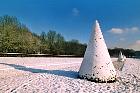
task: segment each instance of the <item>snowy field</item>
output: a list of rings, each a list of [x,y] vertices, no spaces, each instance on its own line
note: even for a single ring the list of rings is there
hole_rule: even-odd
[[[7,57],[9,58],[4,57],[0,57],[0,93],[140,93],[140,59],[127,59],[125,63],[124,61],[124,67],[122,63],[116,62],[117,60],[116,58],[112,58],[112,60],[116,68],[117,72],[117,81],[114,83],[96,83],[81,79],[77,78],[78,74],[78,71],[81,64],[83,58],[53,58],[55,57],[46,58],[40,57],[42,58],[28,57]]]

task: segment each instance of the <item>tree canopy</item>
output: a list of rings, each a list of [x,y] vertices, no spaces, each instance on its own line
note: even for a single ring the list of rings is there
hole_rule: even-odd
[[[35,34],[37,33],[32,33],[26,25],[21,23],[16,17],[7,15],[5,15],[0,17],[0,53],[20,53],[24,53],[28,54],[33,53],[35,54],[36,53],[50,54],[55,55],[79,55],[83,54],[83,48],[85,48],[85,46],[84,44],[80,44],[78,40],[73,41],[65,41],[65,39],[61,34],[51,30],[46,33],[47,32],[43,32],[39,35]],[[72,47],[73,50],[72,51],[70,47]],[[80,47],[82,48],[79,48]]]
[[[6,15],[1,17],[0,18],[0,43],[1,41],[0,45],[1,49],[0,47],[0,52],[4,53],[11,52],[16,52],[20,53],[18,52],[27,53],[32,53],[37,52],[34,50],[37,50],[37,47],[40,40],[37,37],[33,36],[29,29],[24,24],[20,23],[16,17]]]

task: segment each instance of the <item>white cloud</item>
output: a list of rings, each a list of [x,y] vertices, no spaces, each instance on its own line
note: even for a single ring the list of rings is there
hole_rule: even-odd
[[[133,44],[128,47],[131,48],[135,50],[140,50],[140,40],[136,40],[134,44],[133,42]]]
[[[140,40],[138,40],[137,39],[136,44],[140,45]]]
[[[139,31],[139,28],[138,27],[134,27],[130,29],[133,31]]]
[[[131,32],[135,32],[139,31],[139,28],[137,27],[134,27],[130,28],[125,28],[124,31]]]
[[[123,29],[117,28],[113,28],[110,30],[108,31],[114,34],[122,34],[123,33]]]
[[[113,42],[109,45],[116,47],[131,48],[131,49],[140,50],[140,28],[133,26],[134,27],[126,28],[113,28],[108,31],[108,32],[112,34],[108,34],[109,37],[112,37],[111,42]]]
[[[80,11],[76,8],[74,8],[72,9],[72,13],[74,16],[78,16]]]
[[[113,28],[107,32],[109,32],[115,34],[121,34],[126,33],[135,32],[139,31],[139,28],[137,27],[132,27],[130,28]]]

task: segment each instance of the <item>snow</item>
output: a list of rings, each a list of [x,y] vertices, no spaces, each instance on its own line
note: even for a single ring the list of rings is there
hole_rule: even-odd
[[[36,57],[38,58],[32,57],[0,57],[0,93],[100,93],[108,93],[112,92],[117,93],[140,93],[140,65],[140,59],[132,59],[126,58],[128,59],[124,62],[124,66],[122,70],[122,71],[117,70],[117,81],[113,83],[97,83],[77,78],[78,74],[78,71],[82,62],[83,58],[55,58],[51,57],[47,58],[42,58]],[[122,62],[116,62],[118,58],[112,58],[113,64],[115,64],[115,68],[116,66],[120,66],[122,65],[117,65],[121,63]]]
[[[116,72],[112,62],[106,45],[100,28],[98,21],[95,22],[95,27],[94,27],[92,32],[91,35],[89,42],[87,46],[86,52],[85,53],[84,58],[79,71],[79,75],[81,78],[85,78],[91,80],[99,82],[114,81],[115,81],[116,77]]]

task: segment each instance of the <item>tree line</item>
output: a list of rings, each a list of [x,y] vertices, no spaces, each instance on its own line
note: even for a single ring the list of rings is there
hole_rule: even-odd
[[[128,58],[132,58],[133,57],[134,58],[140,56],[140,55],[136,55],[138,54],[136,53],[140,51],[134,51],[133,49],[129,49],[117,48],[117,47],[113,49],[108,49],[109,51],[110,56],[114,57],[118,57],[118,56],[120,52],[120,50],[123,54],[124,55]]]
[[[43,32],[39,35],[35,33],[32,33],[28,27],[24,24],[21,23],[16,17],[7,15],[5,15],[0,17],[0,53],[15,53],[34,54],[41,54],[60,55],[68,55],[83,56],[85,52],[87,45],[85,44],[80,43],[78,40],[73,39],[69,41],[66,41],[64,37],[61,34],[51,30],[46,33],[47,32]],[[122,51],[125,56],[128,57],[133,57],[140,56],[140,52],[139,51],[135,51],[132,49],[115,48],[113,49],[108,49],[111,56],[116,57],[117,57],[120,51]]]
[[[48,33],[44,32],[43,32],[39,35],[35,33],[32,33],[25,24],[22,24],[16,17],[7,15],[5,15],[0,17],[0,53],[17,53],[34,54],[41,53],[45,54],[58,55],[75,55],[80,56],[84,54],[86,48],[86,44],[83,44],[78,41],[79,40],[74,40],[66,41],[64,37],[59,33],[58,33],[55,31],[50,30]]]

